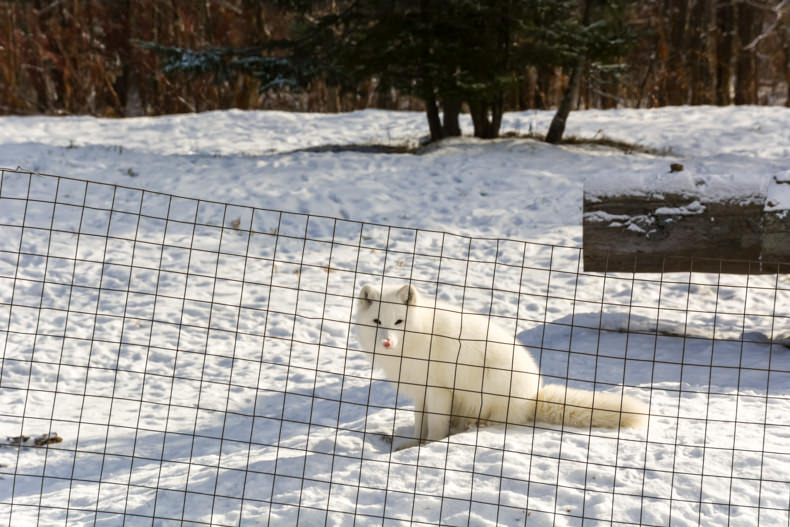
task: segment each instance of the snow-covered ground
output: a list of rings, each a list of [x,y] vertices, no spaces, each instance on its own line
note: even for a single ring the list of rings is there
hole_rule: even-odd
[[[429,148],[418,155],[305,150],[326,145],[416,144],[426,128],[422,114],[374,111],[329,115],[237,111],[123,120],[33,117],[0,119],[0,165],[165,193],[144,193],[108,185],[6,173],[0,187],[0,436],[57,431],[65,440],[47,449],[0,447],[0,525],[168,525],[182,522],[223,525],[357,524],[548,525],[644,524],[651,525],[787,525],[790,488],[790,350],[770,339],[788,334],[790,282],[781,276],[579,274],[582,187],[587,177],[636,182],[662,178],[672,162],[682,162],[688,175],[707,181],[735,180],[790,171],[790,111],[778,108],[701,108],[572,113],[567,133],[639,143],[661,154],[628,153],[599,146],[552,146],[516,137],[487,143],[464,137]],[[409,401],[397,401],[394,388],[371,369],[351,329],[354,294],[363,284],[412,282],[425,294],[491,316],[513,331],[540,363],[546,382],[630,393],[651,406],[646,430],[606,431],[551,427],[484,427],[424,447],[392,452],[382,434],[409,434]],[[507,114],[503,129],[524,133],[546,130],[550,112]]]
[[[235,111],[120,120],[88,118],[8,117],[0,119],[0,163],[45,173],[127,185],[183,196],[394,225],[451,231],[455,233],[580,245],[582,183],[587,177],[601,177],[623,183],[666,175],[672,162],[683,162],[686,176],[749,177],[787,172],[790,155],[790,109],[769,107],[686,107],[678,108],[575,112],[569,118],[567,134],[585,138],[604,137],[639,144],[672,154],[667,156],[629,155],[608,148],[546,145],[541,142],[511,139],[488,142],[465,138],[448,142],[421,155],[305,152],[299,149],[324,145],[374,144],[415,145],[428,129],[423,114],[371,110],[341,115]],[[506,113],[502,132],[545,132],[551,117],[551,112]],[[469,120],[462,120],[462,128],[471,132]]]

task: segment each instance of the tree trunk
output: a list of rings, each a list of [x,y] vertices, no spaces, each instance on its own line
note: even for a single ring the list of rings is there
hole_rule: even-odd
[[[551,106],[550,98],[551,86],[554,75],[554,70],[550,67],[542,66],[537,68],[536,73],[534,100],[533,108],[544,110]]]
[[[501,125],[504,104],[501,95],[498,101],[492,103],[481,101],[477,101],[469,102],[470,112],[472,118],[474,129],[474,136],[483,139],[494,139],[498,136]]]
[[[567,119],[570,112],[578,99],[578,95],[584,68],[586,62],[584,58],[579,58],[571,71],[569,82],[562,100],[553,118],[548,132],[544,141],[555,144],[561,141],[565,128]]]
[[[431,93],[425,98],[426,114],[429,126],[431,141],[440,141],[444,136],[440,116],[435,96]]]
[[[136,25],[135,0],[119,0],[114,6],[116,10],[115,15],[119,17],[125,17],[118,33],[112,44],[117,50],[117,55],[121,64],[122,75],[116,81],[116,91],[120,100],[119,114],[125,117],[134,117],[143,115],[144,111],[142,105],[140,91],[140,79],[137,69],[133,65],[139,61],[134,60],[135,48],[131,43],[130,38],[139,38]],[[109,35],[107,40],[112,40]]]
[[[491,129],[490,127],[491,135],[489,138],[494,138],[498,137],[501,128],[502,118],[504,110],[504,97],[500,95],[500,97],[496,102],[492,104],[491,111]]]
[[[668,73],[666,84],[667,105],[680,105],[688,103],[688,85],[686,76],[687,52],[686,32],[688,11],[688,0],[667,0],[665,4],[669,19],[668,21],[670,29]]]
[[[783,72],[782,72],[785,84],[786,95],[785,106],[790,108],[790,6],[786,6],[780,15],[777,28],[777,32],[782,42],[783,61],[782,62]]]
[[[786,89],[786,95],[785,106],[790,108],[790,31],[787,31],[785,39],[784,50],[784,74]]]
[[[691,105],[713,104],[715,98],[714,81],[715,45],[715,0],[695,0],[692,6],[689,22],[689,54],[688,63],[690,70]]]
[[[340,91],[337,87],[332,85],[333,86],[327,86],[327,111],[331,113],[337,113],[341,111]]]
[[[756,27],[757,23],[756,8],[744,0],[737,5],[738,54],[736,60],[735,103],[739,105],[746,104],[757,104],[757,97],[756,53],[754,49],[744,49],[757,35]]]
[[[524,74],[520,79],[517,86],[518,96],[518,104],[517,109],[520,111],[524,111],[531,108],[529,100],[530,86],[530,68],[525,66],[524,69]]]
[[[482,139],[485,135],[488,123],[487,114],[486,116],[487,110],[483,104],[479,102],[469,102],[470,114],[473,124],[474,131],[473,132],[474,136]]]
[[[716,104],[721,105],[728,105],[732,102],[731,97],[730,90],[732,78],[732,63],[734,54],[735,10],[732,0],[726,0],[723,4],[718,7],[716,20],[718,37],[717,43],[716,72]]]
[[[443,124],[442,129],[444,137],[456,137],[461,135],[461,132],[459,122],[459,114],[461,110],[461,100],[449,98],[443,101]]]
[[[586,65],[586,56],[582,53],[577,59],[572,69],[568,84],[555,114],[550,125],[545,141],[554,144],[560,142],[564,133],[567,118],[570,112],[577,103],[582,79]],[[581,21],[582,27],[586,28],[590,23],[591,11],[590,0],[582,0],[581,5]]]

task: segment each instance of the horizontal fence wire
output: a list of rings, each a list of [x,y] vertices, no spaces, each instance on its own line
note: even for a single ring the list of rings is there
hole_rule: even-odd
[[[404,228],[193,199],[120,186],[13,170],[0,171],[0,525],[592,525],[790,525],[790,280],[783,274],[584,272],[581,248]],[[593,391],[592,405],[616,401],[607,413],[570,394]]]

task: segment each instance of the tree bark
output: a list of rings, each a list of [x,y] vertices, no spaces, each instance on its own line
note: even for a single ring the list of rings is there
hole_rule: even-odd
[[[714,72],[715,56],[715,0],[694,0],[689,19],[689,56],[688,63],[690,71],[691,104],[713,104],[715,100]]]
[[[125,117],[134,117],[143,115],[144,111],[142,105],[140,91],[140,80],[137,70],[134,66],[134,55],[136,51],[130,40],[141,36],[137,33],[135,10],[135,0],[117,0],[113,6],[114,12],[120,23],[114,26],[115,32],[107,34],[108,45],[114,48],[121,66],[121,75],[115,80],[115,91],[118,95],[120,101],[119,114]]]
[[[500,129],[504,103],[500,100],[493,103],[488,103],[480,101],[469,102],[470,112],[472,118],[474,129],[474,136],[483,139],[492,139],[498,137]]]
[[[578,99],[578,95],[586,60],[580,57],[571,72],[569,83],[562,100],[553,118],[546,136],[545,141],[552,144],[556,144],[562,140],[568,116],[573,107]]]
[[[688,103],[688,85],[685,68],[687,63],[686,53],[687,49],[686,31],[688,14],[688,0],[666,0],[665,10],[668,14],[668,22],[670,29],[668,74],[666,80],[666,91],[667,105],[681,105]]]
[[[498,137],[501,128],[502,118],[504,110],[504,98],[500,96],[499,100],[492,104],[491,113],[492,117],[491,122],[491,137],[489,138],[494,138]]]
[[[530,86],[530,68],[526,66],[524,68],[524,74],[519,81],[517,88],[518,94],[517,107],[520,112],[531,108],[529,100]]]
[[[535,85],[534,100],[533,107],[541,110],[548,109],[551,105],[551,87],[553,78],[555,74],[554,69],[550,67],[542,66],[536,69]]]
[[[790,108],[790,6],[786,6],[780,15],[777,28],[777,32],[782,42],[783,62],[782,60],[783,75],[785,83],[786,95],[785,106]]]
[[[442,129],[444,137],[456,137],[461,135],[461,132],[459,122],[459,115],[462,105],[460,100],[449,98],[444,100],[442,105],[443,111],[443,122]]]
[[[473,133],[475,137],[482,138],[486,136],[488,124],[487,111],[484,104],[477,102],[469,102],[470,114],[473,124],[474,129]]]
[[[757,23],[756,8],[744,0],[737,4],[737,19],[738,51],[736,63],[735,103],[739,105],[746,104],[757,104],[757,97],[756,53],[754,49],[744,49],[757,35],[756,27]]]
[[[786,89],[786,95],[785,106],[790,108],[790,31],[786,31],[786,34],[784,48],[784,73]]]
[[[568,85],[563,95],[563,97],[553,118],[546,136],[545,141],[549,143],[555,144],[561,141],[565,128],[567,118],[573,107],[577,104],[582,77],[586,66],[586,58],[583,53],[578,58],[572,69]],[[582,16],[581,20],[582,26],[586,28],[590,23],[590,0],[582,0],[581,6],[582,12]]]
[[[732,101],[730,92],[732,77],[732,63],[734,54],[735,14],[735,9],[732,0],[726,0],[723,4],[718,7],[716,21],[717,27],[716,88],[716,104],[721,105],[729,105]]]
[[[439,141],[444,137],[442,125],[436,100],[434,95],[430,94],[425,98],[426,114],[429,126],[431,141]]]

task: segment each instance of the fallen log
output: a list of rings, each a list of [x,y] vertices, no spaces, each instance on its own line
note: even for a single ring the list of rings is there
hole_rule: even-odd
[[[585,185],[583,211],[584,271],[657,272],[773,273],[790,271],[790,174],[734,182],[729,178],[715,178],[695,179],[679,171],[645,183],[643,188],[617,188],[611,181],[591,180]]]

